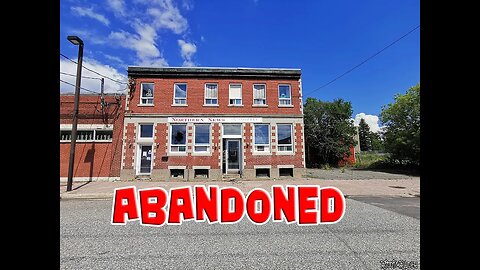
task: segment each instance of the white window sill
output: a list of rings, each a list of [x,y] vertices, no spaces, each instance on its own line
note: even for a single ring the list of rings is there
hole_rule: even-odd
[[[278,107],[292,107],[293,109],[294,105],[280,105],[279,103]]]
[[[154,107],[154,106],[153,102],[152,104],[137,104],[138,107]]]
[[[265,104],[253,104],[252,107],[265,107],[265,108],[269,106]]]
[[[203,107],[219,107],[219,105],[217,104],[204,104]]]
[[[168,156],[187,156],[187,153],[185,152],[170,152],[169,151]]]
[[[264,156],[268,156],[273,154],[269,151],[261,152],[254,151],[253,154],[253,155]]]
[[[191,153],[191,156],[212,156],[212,153],[208,152],[195,152]]]
[[[187,104],[171,104],[172,107],[186,107],[189,105]]]
[[[244,105],[242,104],[229,104],[228,107],[244,107]]]
[[[276,155],[292,155],[292,156],[296,154],[292,151],[278,151],[277,150]]]

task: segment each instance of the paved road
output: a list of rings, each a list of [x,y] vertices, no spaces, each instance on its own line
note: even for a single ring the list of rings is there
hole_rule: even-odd
[[[379,196],[351,196],[348,198],[363,202],[382,208],[402,214],[408,216],[418,219],[420,219],[420,197],[401,197]]]
[[[345,216],[339,223],[330,225],[302,226],[268,222],[264,225],[255,225],[244,219],[237,224],[225,225],[185,222],[180,226],[164,226],[159,228],[142,226],[136,221],[130,222],[125,226],[110,226],[111,208],[111,200],[71,200],[61,201],[60,259],[61,269],[234,269],[242,268],[294,269],[381,269],[381,261],[406,261],[419,265],[420,253],[420,220],[347,198],[347,207]]]

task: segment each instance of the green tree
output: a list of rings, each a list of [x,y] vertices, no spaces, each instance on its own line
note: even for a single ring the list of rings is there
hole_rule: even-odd
[[[411,87],[404,95],[398,94],[394,96],[395,102],[382,107],[381,120],[385,125],[384,142],[386,152],[390,153],[390,158],[394,161],[403,164],[409,164],[420,165],[420,84],[416,84],[418,85]]]
[[[304,108],[305,136],[307,156],[307,167],[318,167],[324,164],[328,164],[333,166],[337,166],[339,161],[345,157],[350,155],[349,147],[355,145],[354,135],[356,131],[351,120],[351,116],[353,112],[351,103],[347,102],[342,99],[336,99],[332,102],[325,102],[312,98],[307,98]]]
[[[372,137],[370,129],[368,125],[365,121],[362,117],[359,123],[359,130],[358,128],[359,136],[360,150],[363,151],[371,151],[372,149],[372,144],[371,137]]]
[[[375,132],[370,132],[370,137],[372,149],[374,151],[384,152],[384,144],[380,134]]]

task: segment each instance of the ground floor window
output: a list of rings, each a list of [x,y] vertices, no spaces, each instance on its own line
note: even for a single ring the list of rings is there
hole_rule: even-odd
[[[186,124],[174,124],[176,125],[171,125],[170,135],[171,141],[170,151],[173,152],[186,152]]]
[[[279,168],[279,176],[293,177],[293,168]]]
[[[259,169],[255,169],[256,178],[257,177],[270,177],[270,169],[268,168],[257,168]]]
[[[195,124],[195,128],[194,133],[195,133],[194,138],[194,151],[197,152],[210,152],[210,125],[208,124]]]
[[[170,177],[175,178],[184,178],[184,169],[170,169]]]
[[[260,152],[269,152],[270,150],[270,142],[269,125],[267,124],[255,124],[254,127],[254,143],[255,151]]]
[[[292,125],[290,124],[278,124],[277,127],[278,147],[278,151],[281,152],[290,152],[293,150],[292,137]]]

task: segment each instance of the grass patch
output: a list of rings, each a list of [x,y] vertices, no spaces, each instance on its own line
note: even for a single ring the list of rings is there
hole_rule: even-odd
[[[379,164],[379,163],[388,161],[388,154],[384,153],[370,152],[360,152],[362,153],[357,153],[355,157],[356,161],[354,165],[352,166],[355,168],[362,169],[366,169],[371,167],[372,166],[376,166],[373,164]]]
[[[378,171],[382,172],[398,174],[404,174],[412,176],[420,176],[420,170],[419,166],[409,165],[396,163],[389,159],[389,155],[384,153],[367,152],[363,152],[356,155],[356,163],[353,167],[353,169],[364,170]]]

